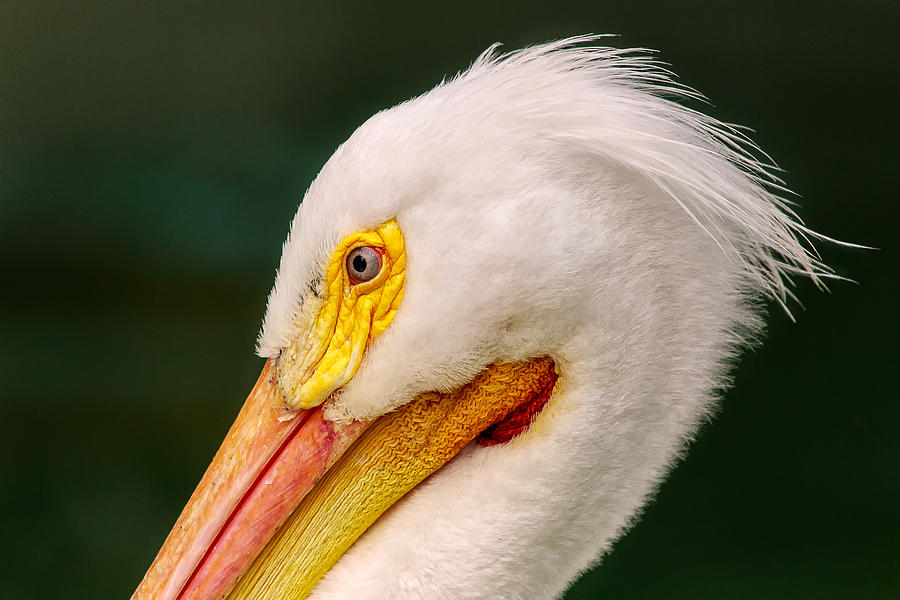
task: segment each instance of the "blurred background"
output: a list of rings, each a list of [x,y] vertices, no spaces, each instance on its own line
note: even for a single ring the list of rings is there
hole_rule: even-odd
[[[836,282],[825,295],[804,282],[798,286],[797,324],[773,309],[767,343],[742,359],[721,408],[635,526],[600,567],[585,575],[566,598],[900,598],[900,456],[897,372],[898,306],[897,200],[898,11],[896,1],[707,2],[397,2],[130,3],[0,1],[0,531],[0,598],[127,598],[147,568],[263,365],[253,346],[286,231],[305,188],[331,153],[369,114],[424,91],[461,69],[495,40],[512,48],[579,33],[619,33],[611,45],[655,47],[686,83],[707,94],[715,117],[753,127],[755,140],[785,169],[785,180],[802,196],[800,212],[808,225],[831,236],[880,248],[864,251],[820,245],[825,261],[858,283]]]

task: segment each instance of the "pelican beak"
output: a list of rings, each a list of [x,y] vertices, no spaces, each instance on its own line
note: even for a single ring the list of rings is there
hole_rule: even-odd
[[[321,408],[285,410],[280,397],[273,359],[269,360],[223,443],[131,600],[199,600],[276,597],[304,598],[327,571],[365,530],[391,505],[444,464],[484,430],[542,396],[545,402],[556,380],[554,361],[545,357],[526,363],[493,364],[469,384],[453,392],[424,394],[403,407],[374,421],[342,424],[324,419]]]
[[[280,404],[274,362],[271,358],[266,363],[258,380],[222,444],[133,597],[134,600],[173,600],[177,598],[218,598],[230,588],[316,481],[367,425],[361,422],[342,427],[322,419],[321,410],[286,410]]]

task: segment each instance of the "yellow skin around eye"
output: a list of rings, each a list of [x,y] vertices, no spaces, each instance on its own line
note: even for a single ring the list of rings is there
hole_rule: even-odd
[[[373,230],[351,234],[339,244],[328,263],[325,274],[325,300],[317,314],[307,317],[307,323],[298,323],[298,334],[289,346],[283,349],[276,362],[278,381],[288,407],[296,409],[318,406],[334,391],[348,382],[355,375],[367,346],[387,328],[396,313],[402,299],[406,261],[403,237],[397,222],[393,219]],[[381,272],[369,282],[353,284],[346,271],[345,262],[348,253],[362,245],[383,249]]]

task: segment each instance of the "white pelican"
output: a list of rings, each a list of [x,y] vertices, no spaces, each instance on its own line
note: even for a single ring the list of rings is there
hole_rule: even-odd
[[[133,600],[215,599],[556,598],[584,570],[596,563],[630,524],[710,410],[736,353],[760,332],[760,300],[788,301],[789,274],[818,278],[828,273],[805,240],[810,234],[787,208],[781,183],[737,130],[675,102],[697,94],[679,85],[643,51],[583,46],[584,36],[501,55],[489,48],[468,70],[423,95],[371,117],[335,152],[307,191],[288,236],[257,346],[266,366],[233,427],[136,592]]]

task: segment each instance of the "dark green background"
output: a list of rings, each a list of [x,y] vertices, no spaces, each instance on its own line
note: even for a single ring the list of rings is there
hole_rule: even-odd
[[[331,152],[369,114],[420,92],[463,67],[494,40],[514,47],[583,32],[620,32],[616,45],[656,47],[685,82],[711,97],[714,116],[756,128],[755,139],[785,168],[787,182],[803,196],[801,212],[809,225],[834,237],[882,248],[871,252],[822,246],[824,260],[859,283],[834,283],[826,295],[801,282],[796,325],[775,311],[765,347],[743,357],[721,411],[612,555],[572,590],[568,598],[900,598],[900,457],[897,370],[897,139],[898,13],[893,2],[620,2],[335,4],[289,3],[132,5],[122,2],[0,2],[0,505],[0,598],[126,598],[139,581],[263,364],[252,351],[283,238],[304,189]]]

